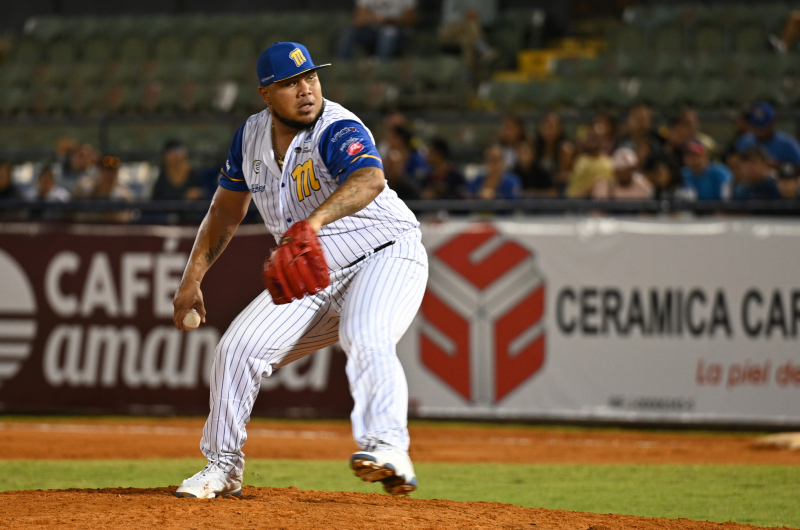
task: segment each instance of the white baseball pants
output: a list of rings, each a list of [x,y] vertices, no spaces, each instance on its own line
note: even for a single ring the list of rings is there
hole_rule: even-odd
[[[364,260],[331,274],[331,286],[322,292],[285,305],[274,305],[268,291],[262,292],[232,323],[217,346],[210,379],[210,412],[203,431],[201,450],[207,458],[225,463],[228,472],[241,475],[244,468],[243,446],[247,440],[246,429],[262,378],[280,367],[339,341],[347,355],[346,371],[355,405],[351,415],[354,439],[363,450],[370,450],[378,440],[408,451],[407,411],[408,393],[404,371],[396,355],[395,346],[409,326],[421,304],[428,276],[427,256],[420,240],[420,231],[414,230],[403,235],[392,245],[377,252],[369,251]]]

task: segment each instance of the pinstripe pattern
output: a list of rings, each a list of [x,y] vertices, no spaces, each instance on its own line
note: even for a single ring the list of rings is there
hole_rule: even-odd
[[[268,291],[264,291],[240,313],[223,336],[216,350],[211,377],[210,413],[204,429],[201,450],[209,459],[221,462],[229,474],[241,476],[244,466],[242,447],[247,439],[245,426],[248,422],[263,376],[269,376],[274,370],[339,340],[348,356],[346,371],[355,405],[351,416],[355,440],[362,449],[370,450],[378,439],[404,450],[408,449],[407,414],[407,386],[404,372],[395,352],[395,346],[410,324],[420,305],[427,280],[427,256],[421,244],[419,229],[413,229],[400,234],[395,244],[377,252],[367,250],[365,259],[352,266],[335,270],[331,276],[331,286],[321,293],[284,305],[273,305]]]
[[[335,175],[331,175],[320,152],[319,144],[323,133],[337,121],[353,120],[363,124],[357,116],[336,103],[326,100],[323,114],[313,128],[298,132],[286,152],[283,173],[275,161],[271,138],[271,116],[268,109],[250,117],[245,124],[242,139],[242,169],[255,203],[266,225],[277,241],[293,223],[305,219],[340,186]],[[356,214],[342,218],[323,227],[319,234],[329,268],[333,270],[341,269],[370,250],[419,226],[413,214],[388,186],[372,203]],[[299,201],[296,195],[296,182],[291,176],[295,168],[309,160],[313,160],[314,171],[320,185],[320,190],[310,190],[311,194]],[[257,160],[262,161],[260,168],[253,163]]]

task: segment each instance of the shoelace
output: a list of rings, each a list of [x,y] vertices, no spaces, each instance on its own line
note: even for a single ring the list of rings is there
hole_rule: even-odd
[[[192,478],[198,478],[210,473],[210,472],[214,470],[214,468],[220,468],[220,472],[222,470],[219,465],[219,463],[215,461],[216,462],[209,462],[205,468],[199,472],[195,474]]]

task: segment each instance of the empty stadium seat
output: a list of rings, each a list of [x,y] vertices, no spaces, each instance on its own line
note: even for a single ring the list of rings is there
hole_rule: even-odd
[[[250,35],[239,35],[228,40],[224,46],[224,58],[229,60],[238,61],[248,61],[256,56],[256,46],[255,41]]]
[[[715,25],[706,25],[694,28],[693,49],[697,52],[707,54],[715,54],[724,52],[727,48],[727,37],[723,27]]]
[[[216,61],[220,56],[221,43],[218,37],[212,34],[200,34],[197,38],[192,41],[189,47],[188,56],[194,60],[212,62]]]
[[[81,57],[83,61],[106,62],[113,58],[116,50],[114,40],[105,36],[95,36],[85,41],[81,47]]]
[[[44,47],[42,43],[31,38],[21,38],[12,42],[10,54],[11,60],[15,63],[24,63],[33,64],[43,59],[44,51]]]
[[[663,54],[677,54],[681,53],[684,47],[683,45],[684,35],[682,27],[675,25],[673,26],[667,26],[656,29],[652,36],[652,46],[654,50]]]
[[[610,34],[607,39],[613,51],[621,53],[641,53],[645,48],[645,41],[643,31],[639,28],[628,26],[623,26]]]
[[[30,93],[26,86],[16,85],[0,85],[0,112],[4,115],[11,115],[27,111],[30,97]]]
[[[155,43],[153,53],[154,59],[161,61],[176,61],[184,58],[186,43],[184,39],[177,35],[172,34],[160,37]]]
[[[143,61],[147,59],[149,55],[149,46],[147,41],[144,37],[137,35],[131,35],[123,38],[120,44],[118,57],[123,61]]]
[[[763,28],[758,25],[748,25],[737,29],[734,36],[734,49],[738,52],[758,52],[768,50],[767,36]]]

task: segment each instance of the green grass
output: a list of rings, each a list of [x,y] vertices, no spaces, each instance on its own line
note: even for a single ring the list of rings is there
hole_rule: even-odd
[[[531,507],[602,513],[617,513],[652,517],[685,518],[723,522],[732,521],[763,526],[787,526],[800,528],[800,466],[706,465],[549,465],[420,463],[416,466],[421,488],[413,497],[501,502]],[[150,460],[56,461],[24,460],[0,461],[0,490],[117,487],[150,487],[174,485],[199,470],[205,462],[199,459],[154,459]],[[343,461],[267,460],[249,459],[244,484],[259,486],[285,487],[295,486],[301,489],[372,492],[382,491],[378,485],[364,484],[353,477]]]

